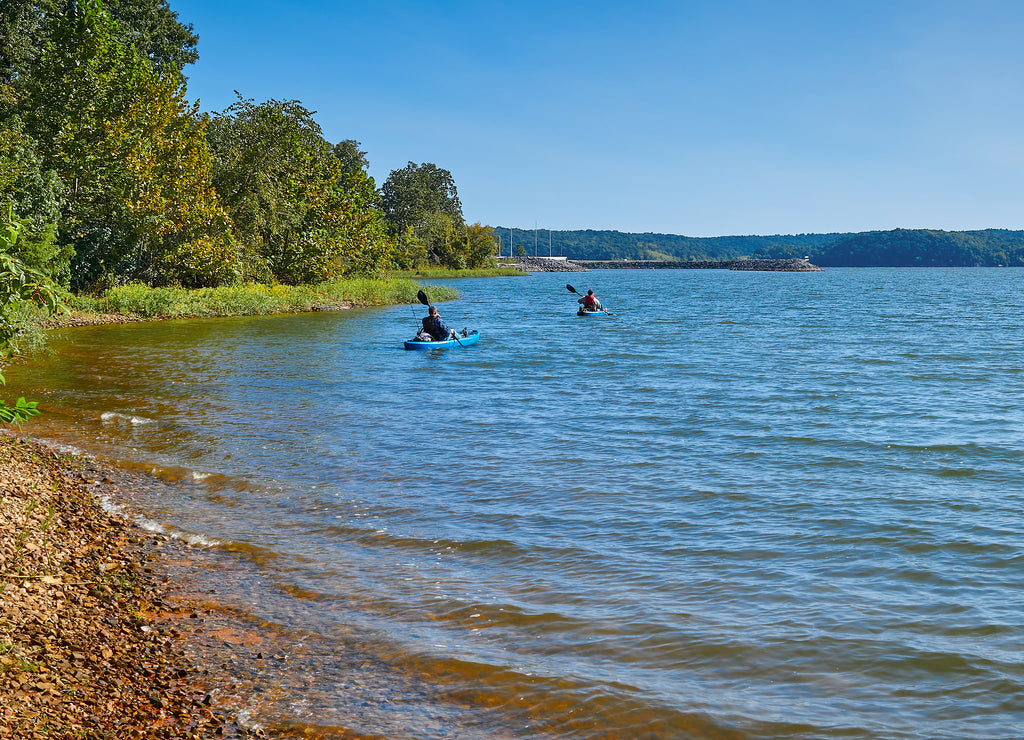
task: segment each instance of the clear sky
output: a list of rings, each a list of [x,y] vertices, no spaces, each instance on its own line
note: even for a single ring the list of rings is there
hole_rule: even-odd
[[[208,111],[223,111],[239,94],[257,101],[297,99],[311,111],[331,143],[350,138],[361,142],[378,185],[409,161],[447,168],[455,178],[467,221],[531,229],[605,229],[698,236],[840,232],[900,228],[971,229],[1024,227],[1024,2],[1017,0],[674,0],[512,0],[506,1],[437,0],[169,0],[171,8],[199,34],[199,62],[187,68],[189,96]]]

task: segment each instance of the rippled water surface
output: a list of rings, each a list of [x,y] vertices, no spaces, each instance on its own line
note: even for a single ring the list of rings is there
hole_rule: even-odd
[[[48,410],[29,430],[156,472],[171,484],[137,513],[210,543],[199,554],[227,604],[277,631],[293,657],[280,665],[275,694],[247,710],[262,724],[405,738],[1020,738],[1024,706],[1024,484],[1024,332],[1020,329],[1024,270],[861,270],[802,273],[631,270],[454,281],[464,298],[440,307],[449,324],[482,330],[477,346],[425,353],[404,351],[423,306],[259,318],[154,323],[64,330],[53,339],[58,355],[9,370],[7,395],[28,394]],[[565,282],[594,289],[613,315],[579,320]]]

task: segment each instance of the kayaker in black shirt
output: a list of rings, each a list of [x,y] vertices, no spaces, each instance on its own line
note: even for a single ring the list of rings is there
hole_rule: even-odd
[[[428,316],[422,320],[423,331],[431,335],[434,341],[441,341],[450,339],[455,333],[453,330],[449,329],[443,320],[442,320],[436,307],[431,305],[428,311]]]

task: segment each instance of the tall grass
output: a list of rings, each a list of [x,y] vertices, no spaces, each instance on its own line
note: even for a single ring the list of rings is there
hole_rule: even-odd
[[[259,315],[337,309],[349,306],[392,305],[417,302],[418,284],[408,278],[349,278],[317,285],[297,286],[250,284],[191,290],[171,287],[155,288],[134,284],[111,288],[101,296],[72,296],[67,302],[71,311],[101,314],[117,314],[147,318],[176,318],[242,315]],[[457,290],[443,286],[430,286],[431,302],[451,300],[460,297]]]

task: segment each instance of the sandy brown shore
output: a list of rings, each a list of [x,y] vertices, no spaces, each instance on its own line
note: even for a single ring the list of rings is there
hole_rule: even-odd
[[[148,565],[170,544],[167,536],[149,533],[103,508],[96,491],[111,482],[106,471],[88,458],[66,454],[18,437],[0,434],[0,738],[200,738],[264,736],[262,731],[243,728],[217,706],[208,688],[212,678],[186,657],[182,642],[191,622],[202,618],[194,606],[167,597],[168,583]]]

